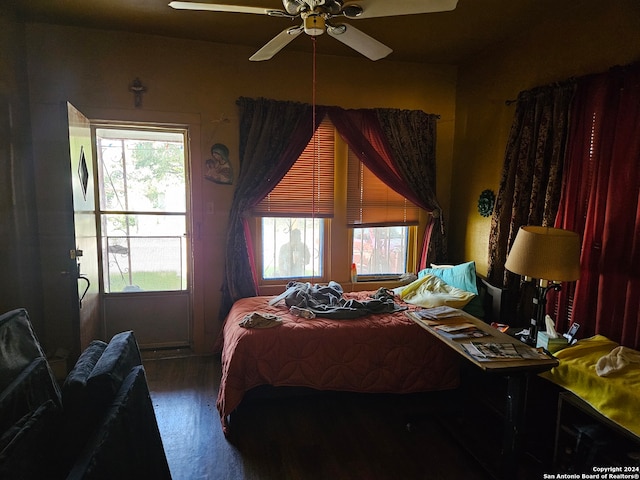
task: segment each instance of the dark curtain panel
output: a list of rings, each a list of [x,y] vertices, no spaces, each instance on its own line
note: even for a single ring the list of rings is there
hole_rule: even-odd
[[[518,294],[519,277],[505,270],[504,265],[508,253],[520,227],[524,225],[553,225],[557,210],[561,191],[562,169],[567,134],[569,110],[576,83],[570,82],[542,87],[520,93],[517,100],[516,110],[507,145],[501,181],[491,224],[489,243],[489,260],[488,277],[492,284],[510,288],[515,299]]]
[[[221,319],[225,317],[236,299],[258,295],[258,283],[251,239],[247,218],[250,209],[267,195],[283,177],[297,159],[311,139],[324,114],[323,109],[318,109],[314,127],[312,107],[308,104],[262,99],[243,98],[237,100],[240,116],[240,130],[239,153],[240,167],[230,212],[226,244],[225,271],[222,288]]]
[[[440,263],[448,260],[447,255],[444,221],[443,213],[436,196],[436,129],[439,116],[415,110],[381,109],[376,109],[377,117],[391,149],[393,162],[407,189],[412,192],[419,198],[424,209],[432,213],[432,217],[424,237],[419,269],[427,268],[430,263]]]
[[[437,218],[441,218],[440,209],[430,182],[422,184],[416,179],[425,178],[435,179],[435,123],[437,116],[430,116],[423,112],[405,112],[390,110],[382,111],[381,115],[385,117],[384,123],[390,131],[388,135],[384,129],[378,115],[379,109],[344,110],[333,106],[329,111],[330,118],[338,131],[361,161],[379,178],[391,188],[419,207],[429,212],[437,211]],[[431,252],[432,256],[429,261],[441,261],[445,259],[446,252],[444,248],[444,230],[442,227],[436,236],[439,241]],[[433,230],[433,220],[427,229],[421,257],[421,264],[427,262],[427,249],[429,245],[429,235]],[[420,122],[411,122],[411,117],[416,118],[422,116],[425,122],[432,120],[431,128],[423,128]],[[420,166],[413,179],[412,162]],[[397,146],[401,141],[404,145]]]
[[[556,223],[557,227],[575,231],[582,235],[581,276],[575,286],[575,292],[562,290],[558,296],[560,310],[568,301],[568,297],[573,294],[573,319],[581,324],[582,336],[601,334],[632,348],[640,348],[640,193],[640,63],[625,67],[616,67],[606,73],[584,77],[579,80],[571,116],[572,121],[567,150],[565,186]],[[568,328],[569,318],[557,319],[562,331]]]

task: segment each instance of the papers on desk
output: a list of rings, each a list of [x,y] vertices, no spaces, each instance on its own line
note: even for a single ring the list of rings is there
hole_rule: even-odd
[[[450,307],[435,307],[437,308],[411,311],[406,311],[407,316],[419,324],[425,325],[429,327],[439,334],[450,339],[465,339],[486,337],[492,335],[482,330],[472,323],[461,321],[461,311]],[[457,321],[450,322],[447,320],[457,318]]]
[[[536,359],[545,359],[549,358],[545,353],[537,350],[527,345],[517,345],[510,343],[493,343],[471,342],[461,344],[465,351],[479,361],[484,361]]]
[[[479,338],[491,335],[490,334],[480,329],[471,323],[465,323],[450,325],[439,324],[433,327],[438,333],[449,338],[454,339],[475,338]]]
[[[410,312],[422,319],[427,319],[434,320],[452,318],[456,317],[460,317],[463,315],[461,310],[452,307],[446,306],[440,306],[431,308],[426,309],[416,310]]]
[[[446,320],[454,318],[458,318],[463,316],[462,312],[458,309],[447,306],[441,306],[432,308],[415,310],[408,310],[404,312],[410,319],[428,326],[434,326],[442,324],[442,320]]]

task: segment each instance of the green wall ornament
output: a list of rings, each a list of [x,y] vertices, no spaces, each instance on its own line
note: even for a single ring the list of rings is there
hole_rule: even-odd
[[[489,189],[485,189],[480,195],[478,202],[478,211],[482,217],[489,217],[493,212],[494,205],[495,201],[495,195],[493,191]]]

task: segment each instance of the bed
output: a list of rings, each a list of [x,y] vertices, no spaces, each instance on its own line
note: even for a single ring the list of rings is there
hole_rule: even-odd
[[[229,433],[229,415],[235,411],[248,391],[261,385],[304,387],[323,390],[376,393],[407,393],[455,389],[459,382],[459,361],[454,353],[435,338],[425,332],[402,311],[369,314],[355,318],[335,319],[321,317],[307,318],[291,314],[284,302],[269,304],[275,297],[259,296],[241,299],[234,304],[225,320],[218,343],[222,356],[222,373],[217,401],[217,406],[225,436]],[[245,328],[239,324],[255,312],[266,317],[277,316],[278,323],[270,328]],[[362,292],[344,293],[344,299],[366,303],[376,292]],[[393,301],[398,307],[408,310],[420,308],[397,299]]]

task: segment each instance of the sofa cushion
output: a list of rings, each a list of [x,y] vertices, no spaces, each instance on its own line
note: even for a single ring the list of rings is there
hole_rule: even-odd
[[[61,406],[57,387],[54,383],[46,359],[39,357],[31,362],[0,394],[0,433],[4,432],[23,416],[38,409],[46,400],[51,400],[57,407]]]
[[[87,381],[96,364],[101,357],[108,344],[99,340],[94,340],[89,345],[82,353],[71,371],[66,378],[62,387],[62,396],[65,409],[75,409],[86,401],[86,387]]]
[[[48,400],[33,411],[28,413],[12,427],[4,433],[0,440],[0,477],[4,480],[37,480],[45,478],[59,478],[58,472],[54,462],[54,453],[55,439],[53,435],[59,424],[59,410],[53,400]]]
[[[141,365],[133,367],[123,382],[95,433],[89,438],[83,451],[77,458],[66,480],[84,480],[112,478],[137,480],[141,478],[165,479],[169,480],[171,477],[147,384],[144,369]]]
[[[127,331],[115,335],[108,344],[101,341],[93,341],[81,355],[68,377],[63,386],[64,423],[61,430],[61,436],[65,439],[59,453],[60,462],[68,471],[85,444],[103,419],[124,379],[134,366],[142,364],[137,343],[132,331]]]
[[[142,364],[138,344],[132,331],[126,331],[114,335],[92,370],[87,380],[87,385],[93,400],[103,405],[110,403],[115,395],[118,391],[124,379],[133,367]]]

